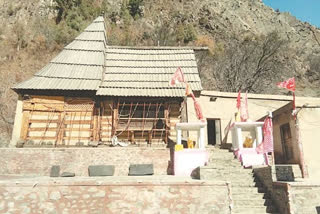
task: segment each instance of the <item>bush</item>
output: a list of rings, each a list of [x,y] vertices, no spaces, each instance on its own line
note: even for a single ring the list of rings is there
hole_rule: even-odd
[[[129,7],[130,14],[133,18],[137,19],[137,18],[142,16],[142,12],[143,12],[142,10],[143,0],[129,0],[128,9]]]
[[[191,24],[185,26],[181,24],[180,23],[177,27],[176,36],[176,40],[179,42],[183,42],[187,44],[188,43],[195,40],[197,38],[195,29],[194,28]]]

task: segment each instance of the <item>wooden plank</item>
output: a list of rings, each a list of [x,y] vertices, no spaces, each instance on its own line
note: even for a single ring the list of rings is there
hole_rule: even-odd
[[[49,113],[50,115],[51,117],[51,115],[56,116],[61,114],[61,112],[57,112],[43,111],[33,111],[32,114],[32,116],[44,116],[42,115],[48,116]]]
[[[28,100],[26,100],[26,102],[41,103],[58,103],[63,104],[64,102],[64,97],[62,96],[44,96],[32,95],[30,99]]]
[[[55,135],[54,137],[43,136],[45,137],[41,136],[30,136],[26,138],[29,140],[56,140],[56,139]],[[64,140],[90,140],[90,137],[80,137],[75,136],[71,137],[63,137]]]
[[[66,112],[79,113],[79,115],[84,112],[89,112],[93,111],[93,108],[82,108],[84,109],[69,108],[65,107],[64,111]]]
[[[29,111],[23,111],[22,119],[21,123],[22,122],[20,138],[24,140],[26,140],[26,139],[28,135],[28,133],[30,113]]]
[[[40,127],[38,128],[29,128],[29,132],[34,131],[58,131],[56,130],[60,128],[57,127],[53,128]],[[79,131],[90,132],[93,130],[89,128],[73,128],[74,131]],[[71,131],[71,128],[64,128],[64,131]]]
[[[62,104],[48,104],[36,103],[32,103],[24,102],[23,105],[23,110],[36,111],[42,111],[51,112],[56,111],[60,112],[63,111],[64,107],[64,105]]]
[[[48,120],[35,119],[31,119],[30,118],[29,123],[42,123],[47,124]],[[59,120],[50,120],[50,123],[59,123]]]
[[[67,125],[74,124],[90,124],[93,122],[90,120],[65,120],[65,124],[69,124]]]

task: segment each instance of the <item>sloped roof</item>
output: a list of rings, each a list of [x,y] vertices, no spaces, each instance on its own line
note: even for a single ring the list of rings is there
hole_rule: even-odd
[[[16,85],[12,88],[17,90],[22,89],[60,90],[97,90],[97,89],[101,83],[105,60],[106,37],[104,20],[102,17],[98,17],[72,42],[68,45],[47,65],[38,72],[30,79]]]
[[[120,96],[138,96],[171,97],[182,97],[185,93],[185,87],[183,84],[179,84],[173,87],[169,85],[169,81],[178,67],[180,67],[185,75],[185,78],[189,83],[192,90],[198,91],[202,90],[202,88],[193,48],[152,47],[130,47],[108,46],[106,52],[106,58],[104,78],[101,85],[97,91],[97,95]]]
[[[165,97],[183,97],[185,94],[185,86],[181,83],[173,87],[169,85],[169,81],[178,67],[181,67],[186,79],[189,83],[192,90],[199,91],[202,89],[193,48],[191,47],[133,47],[107,46],[105,25],[103,17],[98,17],[72,42],[65,47],[62,52],[55,57],[50,63],[38,72],[32,78],[17,85],[12,88],[16,90],[27,89],[50,90],[91,90],[96,91],[96,94],[102,96],[142,96]]]

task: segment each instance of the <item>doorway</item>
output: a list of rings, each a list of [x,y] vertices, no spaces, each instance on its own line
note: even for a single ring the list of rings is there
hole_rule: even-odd
[[[220,119],[207,119],[207,129],[208,145],[214,145],[221,144],[221,124]]]
[[[287,123],[285,124],[280,126],[281,139],[283,154],[283,159],[284,163],[286,163],[290,162],[291,159],[293,159],[293,150],[292,137],[290,129],[290,127],[289,123]]]

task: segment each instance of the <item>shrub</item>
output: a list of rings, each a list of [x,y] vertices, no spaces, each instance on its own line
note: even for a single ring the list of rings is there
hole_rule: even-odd
[[[130,14],[133,18],[137,19],[137,18],[142,16],[143,9],[142,11],[143,0],[129,0],[128,9],[129,7]]]

